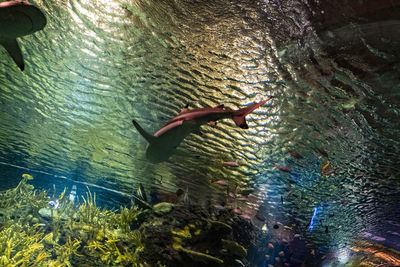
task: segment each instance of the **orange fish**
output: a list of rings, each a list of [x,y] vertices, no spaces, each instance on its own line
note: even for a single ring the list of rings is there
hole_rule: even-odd
[[[330,165],[330,162],[329,162],[323,166],[321,170],[322,171],[326,170]]]

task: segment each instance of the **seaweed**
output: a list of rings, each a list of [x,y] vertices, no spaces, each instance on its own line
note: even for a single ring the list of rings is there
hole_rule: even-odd
[[[90,266],[96,265],[101,266],[147,266],[140,258],[140,253],[143,249],[142,236],[138,230],[131,230],[130,225],[140,212],[137,208],[125,208],[121,207],[120,212],[102,209],[96,206],[96,196],[89,191],[83,199],[83,204],[77,207],[66,198],[66,189],[61,193],[57,200],[57,207],[49,207],[49,197],[46,191],[38,191],[26,182],[34,178],[28,174],[23,174],[20,183],[14,188],[0,192],[0,239],[0,266],[79,266],[83,265]]]

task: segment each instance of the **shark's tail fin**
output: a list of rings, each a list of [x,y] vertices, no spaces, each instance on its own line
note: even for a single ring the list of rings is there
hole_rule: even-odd
[[[246,122],[245,117],[256,109],[271,99],[267,99],[254,104],[245,108],[240,109],[233,112],[232,117],[232,118],[237,126],[243,129],[247,129],[249,128]]]

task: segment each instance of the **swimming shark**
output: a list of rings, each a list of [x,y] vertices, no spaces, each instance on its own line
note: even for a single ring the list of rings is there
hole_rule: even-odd
[[[31,34],[44,28],[46,24],[46,18],[40,9],[26,1],[9,1],[0,3],[0,43],[7,51],[22,72],[24,69],[24,65],[22,53],[17,41],[16,38]]]
[[[190,110],[185,108],[176,116],[170,120],[167,124],[152,135],[145,131],[135,120],[131,121],[139,133],[146,139],[148,143],[146,151],[146,157],[150,162],[155,163],[166,161],[174,152],[176,148],[183,140],[187,136],[191,133],[200,133],[200,126],[207,123],[215,124],[218,119],[231,118],[237,126],[243,129],[248,129],[245,117],[260,106],[270,100],[268,99],[238,110],[232,110],[228,108],[224,108],[224,104],[213,107],[199,108]]]

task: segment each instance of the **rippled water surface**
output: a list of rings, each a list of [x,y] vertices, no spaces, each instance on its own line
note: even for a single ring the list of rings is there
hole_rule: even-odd
[[[43,30],[19,39],[25,62],[25,71],[21,73],[4,49],[0,48],[0,167],[7,173],[16,168],[25,168],[40,176],[64,180],[67,187],[71,183],[96,185],[128,195],[142,183],[147,192],[157,192],[161,195],[188,188],[190,198],[203,203],[219,204],[226,200],[227,189],[213,182],[226,179],[238,196],[246,196],[248,201],[239,205],[251,215],[261,214],[267,218],[267,224],[281,223],[291,229],[270,235],[277,239],[291,238],[296,232],[304,235],[322,250],[332,247],[346,247],[352,240],[362,238],[400,251],[400,223],[400,159],[400,18],[399,5],[393,1],[364,1],[361,5],[342,0],[335,4],[325,1],[145,1],[138,0],[60,1],[33,1],[47,16],[47,25]],[[237,109],[268,98],[269,102],[248,116],[249,130],[240,129],[230,119],[202,127],[202,135],[189,135],[166,163],[150,164],[145,157],[146,142],[130,123],[135,118],[148,132],[155,132],[186,105],[190,108],[223,105]],[[222,161],[236,161],[240,167],[225,166]],[[2,178],[7,183],[19,176],[6,175]],[[279,166],[289,167],[291,172],[279,171]],[[316,215],[311,229],[312,216],[316,209]],[[338,252],[336,259],[345,257]],[[329,162],[324,172],[321,168]]]

